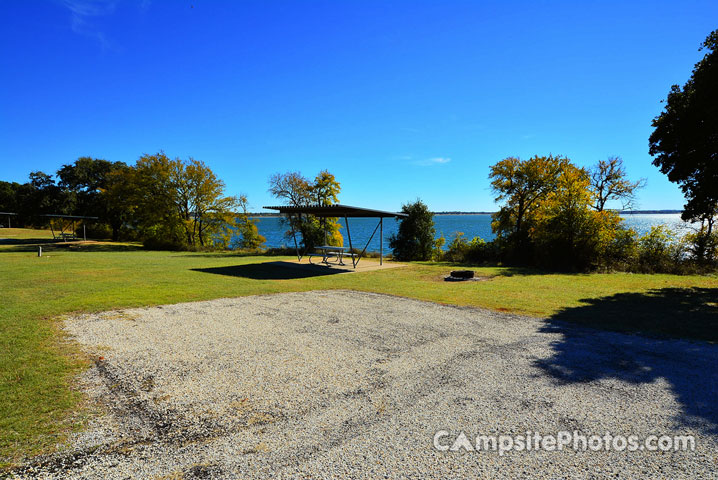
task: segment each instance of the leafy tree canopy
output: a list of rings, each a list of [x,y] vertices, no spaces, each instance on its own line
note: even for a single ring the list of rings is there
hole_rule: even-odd
[[[111,171],[127,166],[122,162],[112,162],[102,159],[97,159],[90,157],[81,157],[71,164],[64,165],[56,172],[59,179],[59,186],[66,189],[77,191],[93,192],[98,193],[107,186],[107,179]]]
[[[225,185],[206,164],[191,157],[186,161],[179,158],[171,159],[163,152],[152,155],[144,155],[138,160],[133,173],[132,193],[136,207],[134,215],[146,241],[156,246],[171,245],[183,247],[212,246],[218,242],[226,246],[231,238],[231,231],[236,222],[236,211],[239,206],[238,198],[224,195]]]
[[[652,122],[654,130],[649,139],[649,153],[655,157],[653,162],[670,181],[678,184],[682,190],[687,201],[684,207],[683,219],[693,221],[708,221],[710,229],[718,209],[718,30],[712,32],[701,46],[707,53],[695,66],[689,79],[682,88],[676,84],[672,86],[667,98],[665,108]]]
[[[513,257],[522,262],[527,261],[531,255],[528,236],[534,222],[536,209],[541,203],[556,187],[563,168],[570,161],[560,156],[536,156],[526,160],[515,157],[506,158],[491,167],[489,177],[496,201],[501,205],[500,210],[493,216],[492,227],[500,242],[504,244],[507,257]]]

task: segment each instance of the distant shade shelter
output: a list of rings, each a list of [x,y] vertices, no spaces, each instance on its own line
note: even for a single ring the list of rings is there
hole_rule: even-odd
[[[12,216],[16,216],[19,214],[15,213],[5,212],[0,212],[0,216],[6,216],[7,218],[8,227],[6,228],[11,228],[11,218]]]
[[[265,206],[264,209],[276,210],[290,218],[293,216],[310,215],[321,218],[344,218],[349,244],[350,252],[353,252],[353,247],[348,218],[378,218],[379,222],[370,237],[362,251],[357,257],[351,256],[353,267],[355,268],[377,231],[380,230],[380,265],[383,265],[383,218],[402,218],[407,217],[407,214],[396,212],[392,212],[338,204],[333,205],[295,206]],[[292,229],[293,236],[298,259],[300,262],[303,255],[299,253],[298,243],[296,239],[296,232]]]
[[[41,216],[60,220],[60,230],[58,233],[53,226],[52,222],[50,222],[51,231],[55,240],[60,239],[64,241],[69,240],[76,240],[77,238],[75,231],[75,223],[79,220],[97,220],[99,217],[87,216],[66,215],[54,214],[41,215]],[[86,240],[86,233],[85,222],[82,222],[83,230],[83,239]]]

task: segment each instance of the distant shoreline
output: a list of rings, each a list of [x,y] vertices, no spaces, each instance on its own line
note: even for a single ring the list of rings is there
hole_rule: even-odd
[[[625,215],[636,214],[678,214],[682,213],[682,210],[626,210],[617,212]],[[475,212],[447,211],[442,211],[440,212],[433,212],[434,215],[491,215],[497,212],[487,212],[483,211]],[[252,217],[279,217],[283,214],[275,213],[249,213],[248,215]]]
[[[682,213],[682,210],[625,210],[617,212],[620,214],[678,214]],[[443,211],[441,212],[432,212],[436,215],[491,215],[497,212],[471,212],[449,211],[445,212]]]

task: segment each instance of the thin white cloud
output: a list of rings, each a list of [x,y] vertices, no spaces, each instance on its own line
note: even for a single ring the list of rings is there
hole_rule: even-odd
[[[452,158],[444,157],[437,157],[433,158],[425,159],[414,162],[415,165],[422,166],[430,166],[446,164],[450,162]]]
[[[117,0],[62,0],[61,2],[71,13],[71,28],[75,33],[97,39],[103,48],[109,48],[111,45],[103,32],[92,23],[94,19],[114,13],[117,4]]]

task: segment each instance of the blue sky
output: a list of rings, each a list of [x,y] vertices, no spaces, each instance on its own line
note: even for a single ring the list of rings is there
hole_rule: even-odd
[[[672,83],[684,84],[701,55],[697,48],[710,31],[718,27],[718,1],[648,2],[526,2],[434,1],[389,2],[158,1],[1,1],[0,8],[0,179],[23,182],[32,170],[52,172],[82,155],[132,163],[142,154],[163,150],[170,156],[201,158],[225,180],[230,194],[247,193],[253,210],[276,203],[267,192],[267,179],[272,173],[298,169],[308,177],[327,167],[342,183],[341,203],[393,210],[420,196],[433,210],[494,210],[487,177],[489,166],[505,157],[552,153],[565,155],[584,166],[611,155],[623,156],[631,177],[647,177],[648,185],[639,198],[640,209],[681,208],[681,192],[653,167],[647,150],[652,121]]]

